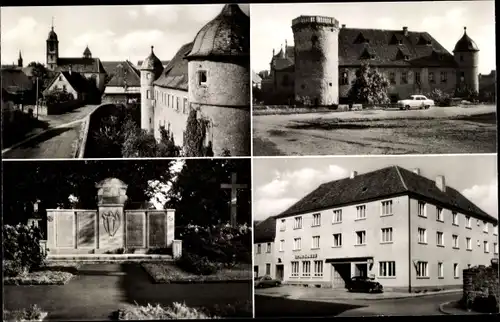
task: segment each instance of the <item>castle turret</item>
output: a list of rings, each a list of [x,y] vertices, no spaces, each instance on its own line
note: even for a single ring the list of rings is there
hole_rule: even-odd
[[[300,16],[292,21],[292,28],[294,36],[295,52],[295,97],[297,101],[306,101],[313,105],[320,106],[324,106],[338,104],[339,93],[338,80],[338,39],[339,23],[335,18],[319,16]]]
[[[22,69],[23,65],[23,59],[21,53],[21,51],[19,51],[18,66],[19,67],[21,67]]]
[[[48,37],[46,41],[46,61],[47,69],[52,70],[53,70],[57,67],[58,55],[59,55],[58,48],[58,38],[56,33],[55,33],[53,24],[52,23],[51,30],[48,35]]]
[[[227,149],[232,156],[250,155],[250,23],[250,19],[240,8],[237,4],[226,4],[218,16],[208,23],[200,30],[195,38],[191,52],[186,57],[188,64],[189,86],[189,100],[192,108],[198,109],[202,116],[210,120],[208,145],[211,141],[215,156],[220,155]]]
[[[457,75],[457,88],[468,88],[479,92],[478,67],[478,55],[479,49],[475,43],[467,34],[465,26],[464,28],[464,33],[461,39],[457,42],[453,51],[454,53],[455,60],[458,66]]]
[[[153,82],[160,76],[163,71],[163,67],[161,62],[154,53],[152,45],[151,48],[151,53],[143,62],[140,69],[141,71],[141,128],[150,132],[154,132],[154,123],[153,125],[154,117],[154,89]]]

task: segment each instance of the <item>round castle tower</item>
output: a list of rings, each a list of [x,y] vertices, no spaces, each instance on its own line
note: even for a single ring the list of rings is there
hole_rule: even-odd
[[[153,82],[160,76],[163,71],[163,66],[161,62],[154,53],[152,45],[151,48],[151,53],[143,62],[140,69],[141,77],[141,128],[150,132],[154,132],[154,107],[153,103],[154,99],[154,89]]]
[[[478,55],[479,49],[473,40],[466,34],[466,27],[464,27],[464,33],[461,39],[457,42],[453,51],[455,60],[458,64],[457,77],[457,87],[467,87],[477,92],[479,91],[478,62],[479,58]]]
[[[292,28],[294,36],[295,50],[295,99],[298,101],[308,100],[310,104],[318,106],[324,106],[338,104],[339,94],[338,77],[338,39],[339,23],[335,18],[319,16],[301,16],[292,20]]]
[[[232,156],[250,155],[250,19],[240,8],[237,4],[226,4],[220,14],[202,28],[195,37],[192,50],[185,58],[188,60],[188,75],[189,79],[188,96],[191,107],[200,111],[201,116],[206,118],[211,122],[208,131],[208,140],[212,142],[213,151],[216,156],[221,155],[224,150],[228,150]]]

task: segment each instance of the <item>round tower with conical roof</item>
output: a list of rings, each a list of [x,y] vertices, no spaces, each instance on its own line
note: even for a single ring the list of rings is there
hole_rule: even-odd
[[[467,34],[466,27],[464,27],[464,33],[461,39],[457,42],[453,51],[455,60],[458,66],[457,73],[457,88],[468,88],[477,92],[479,91],[478,67],[479,57],[479,50],[476,44]]]
[[[58,49],[58,39],[57,35],[54,30],[54,26],[52,24],[51,29],[50,33],[49,31],[48,37],[46,41],[46,61],[47,69],[51,70],[55,70],[57,66],[58,54],[59,54]]]
[[[215,155],[222,155],[226,149],[233,156],[250,155],[250,19],[237,4],[226,4],[218,15],[201,29],[196,36],[193,43],[193,47],[189,54],[185,57],[188,61],[188,75],[189,79],[188,94],[190,106],[200,111],[201,116],[207,118],[210,124],[208,135]]]
[[[153,133],[154,131],[154,88],[153,83],[161,74],[163,70],[162,63],[154,53],[154,47],[151,45],[151,54],[145,59],[140,67],[141,79],[141,128]]]

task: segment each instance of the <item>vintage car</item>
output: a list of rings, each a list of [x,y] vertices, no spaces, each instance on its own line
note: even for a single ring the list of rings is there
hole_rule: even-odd
[[[280,286],[281,285],[281,281],[273,278],[267,275],[266,275],[264,276],[263,276],[255,278],[254,285],[255,288],[274,287]]]
[[[345,286],[348,291],[353,292],[358,292],[379,293],[383,293],[383,286],[378,282],[371,278],[364,276],[357,276],[350,279],[352,280],[347,281]]]
[[[427,109],[435,105],[435,103],[433,100],[429,99],[425,96],[421,95],[411,95],[410,97],[406,99],[400,100],[396,103],[401,110],[406,109],[406,110],[413,109]]]

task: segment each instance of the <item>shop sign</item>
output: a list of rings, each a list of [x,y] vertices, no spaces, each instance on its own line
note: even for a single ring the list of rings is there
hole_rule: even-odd
[[[318,257],[318,255],[316,254],[308,254],[306,255],[295,255],[295,259],[299,260],[300,259],[313,259]]]

